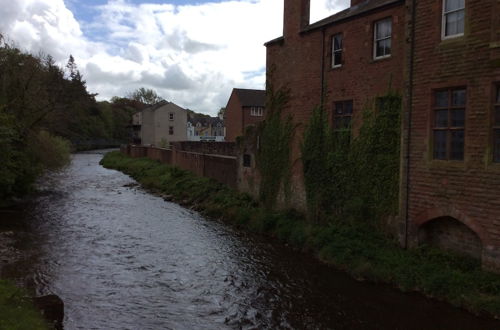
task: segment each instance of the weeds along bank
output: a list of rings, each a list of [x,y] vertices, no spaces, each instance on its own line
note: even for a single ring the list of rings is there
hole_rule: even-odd
[[[313,252],[323,261],[348,272],[355,278],[391,284],[405,291],[419,291],[429,296],[447,301],[456,306],[461,306],[478,313],[485,312],[500,318],[500,275],[489,273],[481,270],[479,262],[426,247],[410,250],[400,249],[397,242],[393,241],[372,226],[357,221],[341,222],[333,218],[314,224],[306,220],[305,216],[294,211],[272,211],[255,201],[247,195],[239,193],[210,179],[196,176],[186,171],[145,158],[131,158],[117,151],[106,154],[101,163],[105,167],[118,170],[130,175],[146,188],[155,191],[187,206],[191,206],[210,218],[219,218],[238,227],[275,237],[299,249]]]
[[[27,329],[34,330],[43,330],[50,329],[49,325],[44,321],[40,313],[34,309],[31,298],[27,298],[26,293],[12,284],[6,281],[0,280],[0,329],[21,330]]]

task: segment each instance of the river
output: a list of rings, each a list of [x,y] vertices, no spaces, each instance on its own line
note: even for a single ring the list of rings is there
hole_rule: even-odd
[[[414,294],[405,294],[386,286],[355,281],[346,275],[317,261],[309,255],[300,253],[270,239],[248,234],[216,221],[206,219],[195,212],[145,192],[129,177],[117,171],[105,169],[98,164],[103,152],[88,152],[73,155],[71,166],[59,173],[45,177],[39,184],[39,192],[32,201],[25,203],[21,209],[0,212],[3,235],[14,258],[2,261],[1,276],[13,279],[39,295],[53,293],[59,295],[65,303],[65,329],[331,329],[500,329],[498,321],[477,317],[460,309]]]

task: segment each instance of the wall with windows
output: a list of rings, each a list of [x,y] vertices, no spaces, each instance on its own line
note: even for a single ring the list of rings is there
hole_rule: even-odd
[[[291,113],[297,126],[292,145],[292,184],[294,193],[292,197],[294,205],[305,207],[305,197],[300,158],[300,147],[304,126],[308,122],[314,108],[322,103],[328,112],[330,124],[337,129],[352,130],[354,135],[361,124],[362,111],[366,104],[378,96],[386,94],[389,88],[403,92],[405,53],[405,28],[406,12],[403,1],[385,1],[383,6],[374,6],[361,2],[360,8],[369,8],[356,14],[357,9],[352,10],[355,14],[349,17],[341,16],[328,23],[308,24],[308,0],[293,1],[285,0],[284,36],[267,43],[267,70],[268,78],[274,89],[290,88],[290,99],[284,113]]]
[[[416,7],[414,81],[411,121],[409,218],[410,222],[410,234],[413,244],[419,243],[418,232],[422,223],[437,214],[441,215],[434,226],[438,232],[449,227],[450,223],[439,224],[439,221],[455,214],[454,218],[480,237],[482,261],[486,266],[500,270],[500,166],[500,103],[498,85],[500,81],[500,37],[498,19],[500,5],[498,1],[468,0],[419,0]],[[439,244],[454,241],[449,236]],[[464,230],[454,230],[459,236]]]

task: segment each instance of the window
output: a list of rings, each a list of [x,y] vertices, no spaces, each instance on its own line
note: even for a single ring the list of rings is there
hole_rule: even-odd
[[[387,57],[391,56],[391,50],[392,28],[392,18],[388,18],[383,20],[375,22],[374,29],[374,57],[375,59]]]
[[[251,155],[249,154],[244,154],[243,157],[243,167],[251,167]]]
[[[174,133],[174,127],[173,126],[169,126],[169,135],[173,135]]]
[[[251,107],[251,116],[263,116],[263,107]]]
[[[341,34],[337,34],[332,37],[332,68],[339,67],[342,65],[342,60],[343,60],[342,56],[343,50],[343,35]]]
[[[169,120],[172,121],[174,120],[174,113],[169,113]]]
[[[434,94],[433,120],[433,158],[443,160],[464,160],[464,135],[465,117],[466,95],[466,89],[461,88],[451,89],[435,91]]]
[[[335,131],[350,131],[353,109],[353,103],[352,99],[347,101],[334,102],[333,126]]]
[[[464,34],[464,28],[465,6],[465,0],[443,0],[443,8],[442,31],[442,37],[445,38],[460,36]]]
[[[494,142],[493,153],[494,151],[493,160],[495,162],[500,163],[500,83],[495,86],[494,114],[493,125],[493,144]]]

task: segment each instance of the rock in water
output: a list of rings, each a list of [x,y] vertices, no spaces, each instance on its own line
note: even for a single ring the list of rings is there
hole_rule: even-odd
[[[59,296],[55,295],[45,295],[47,296],[34,297],[33,300],[35,306],[42,314],[44,318],[52,324],[53,324],[55,329],[59,330],[63,330],[64,308],[64,304],[62,300]]]

